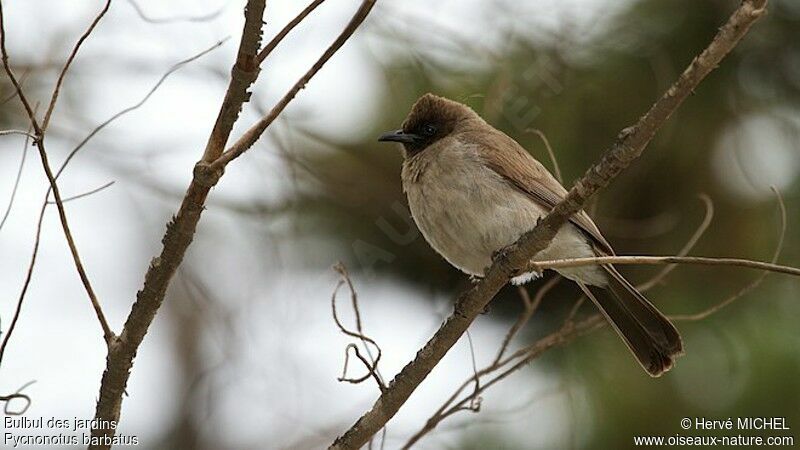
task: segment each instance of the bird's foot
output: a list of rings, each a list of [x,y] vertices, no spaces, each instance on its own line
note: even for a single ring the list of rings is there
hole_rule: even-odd
[[[510,253],[514,244],[498,249],[492,252],[491,257],[492,263],[496,263],[502,259],[506,259],[508,254]]]

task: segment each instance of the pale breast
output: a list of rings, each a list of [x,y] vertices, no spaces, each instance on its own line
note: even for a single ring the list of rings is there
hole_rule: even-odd
[[[446,138],[421,153],[406,160],[403,166],[403,185],[414,220],[430,245],[451,264],[468,274],[481,275],[490,263],[494,252],[514,242],[525,232],[533,228],[545,211],[525,194],[513,188],[496,173],[485,165],[476,149],[459,143],[451,138]],[[574,226],[566,225],[549,247],[534,259],[550,259],[579,256],[593,256],[593,251],[581,233]],[[578,278],[591,284],[602,284],[602,275],[595,277],[596,267],[567,271],[563,274],[570,278]]]

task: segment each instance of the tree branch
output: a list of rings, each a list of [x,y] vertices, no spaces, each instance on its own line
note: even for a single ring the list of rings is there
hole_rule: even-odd
[[[337,38],[314,65],[306,72],[273,108],[253,126],[214,162],[209,166],[212,171],[222,170],[226,165],[249,149],[260,137],[266,129],[279,115],[297,94],[324,65],[342,46],[352,35],[365,19],[372,9],[377,0],[363,0],[361,6],[355,13],[348,24]]]
[[[540,271],[545,269],[566,268],[605,264],[622,265],[652,265],[675,264],[708,265],[721,266],[735,266],[787,274],[800,277],[800,268],[797,268],[759,261],[735,258],[695,257],[665,256],[608,256],[601,257],[573,258],[532,262],[526,267],[534,271]]]
[[[258,61],[263,62],[288,34],[312,12],[326,0],[314,0],[291,21],[274,37],[269,42],[258,54]]]
[[[139,292],[119,337],[111,341],[107,357],[106,368],[103,374],[95,414],[101,425],[119,421],[122,400],[136,353],[163,300],[167,287],[192,240],[209,191],[219,178],[199,177],[196,169],[195,174],[176,216],[167,224],[167,230],[162,240],[163,246],[160,255],[153,259],[147,271],[143,288]],[[215,130],[225,130],[229,133],[241,107],[246,98],[238,93],[249,86],[249,82],[242,81],[242,71],[238,68],[243,61],[253,61],[259,45],[265,0],[249,0],[245,9],[245,22],[237,60],[234,66],[232,77],[215,126]],[[110,449],[116,429],[107,426],[92,429],[90,449]],[[212,131],[204,156],[215,149],[218,142],[227,140],[227,135],[221,136],[219,131]]]
[[[529,232],[524,235],[513,245],[501,253],[486,273],[484,279],[459,298],[455,305],[455,311],[417,354],[414,360],[405,366],[376,401],[371,409],[361,416],[354,425],[334,441],[330,449],[358,449],[364,444],[393,417],[413,392],[463,334],[475,318],[506,283],[540,251],[547,247],[563,224],[574,214],[581,210],[589,198],[605,186],[638,158],[657,131],[684,100],[736,45],[752,25],[765,12],[766,0],[745,0],[719,31],[707,48],[695,58],[678,79],[636,124],[620,133],[618,140],[605,154],[599,163],[591,167],[569,192],[565,200],[561,202]]]
[[[72,50],[60,72],[47,109],[45,113],[40,132],[44,133],[48,126],[53,112],[55,108],[63,81],[82,44],[91,34],[100,21],[105,15],[109,9],[111,4],[111,0],[107,0],[103,8],[97,15],[90,25],[74,46]]]
[[[236,61],[231,70],[231,80],[207,144],[202,160],[206,162],[210,162],[218,158],[226,144],[234,124],[237,120],[243,104],[248,101],[250,95],[247,91],[259,75],[259,63],[257,55],[261,40],[262,28],[262,20],[265,7],[265,1],[248,1],[244,11],[245,17],[244,31],[241,38]]]
[[[245,22],[237,59],[232,70],[231,80],[216,121],[201,159],[195,166],[192,179],[177,213],[167,225],[167,230],[162,239],[163,246],[159,255],[153,259],[146,273],[143,287],[138,293],[120,336],[111,343],[104,372],[102,378],[95,416],[101,423],[118,422],[122,400],[137,351],[163,300],[168,286],[192,241],[210,189],[218,183],[230,158],[220,162],[224,158],[220,154],[229,137],[243,103],[249,100],[248,88],[258,76],[257,53],[261,36],[262,18],[265,0],[248,0],[245,12]],[[249,143],[236,156],[251,146],[298,92],[350,37],[374,4],[375,0],[365,0],[361,9],[332,46],[328,49],[301,81],[273,108],[274,116],[268,120],[263,119],[240,138],[237,144],[245,140]],[[109,449],[116,430],[104,427],[92,430],[92,444],[89,449]],[[233,148],[243,148],[235,144]]]

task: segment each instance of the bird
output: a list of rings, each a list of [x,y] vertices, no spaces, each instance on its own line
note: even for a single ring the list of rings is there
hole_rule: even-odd
[[[454,267],[473,277],[481,278],[497,253],[515,242],[566,197],[567,191],[545,167],[512,138],[489,124],[467,105],[428,92],[416,101],[399,129],[382,134],[377,141],[400,143],[403,160],[401,172],[402,185],[413,220],[430,246]],[[562,276],[577,283],[610,323],[645,371],[653,377],[658,377],[672,368],[677,357],[683,354],[683,344],[679,331],[657,308],[610,264],[554,269]],[[581,210],[561,227],[549,246],[533,257],[532,261],[616,255],[614,250],[587,213]],[[542,274],[531,272],[513,277],[514,284],[524,284]]]

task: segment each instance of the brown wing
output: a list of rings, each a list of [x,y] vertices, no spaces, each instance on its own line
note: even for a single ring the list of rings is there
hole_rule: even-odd
[[[529,196],[539,204],[549,210],[566,197],[567,191],[552,175],[547,169],[526,151],[515,141],[500,131],[494,129],[488,133],[483,127],[480,132],[467,132],[468,136],[464,136],[468,142],[476,143],[480,146],[481,152],[489,167],[512,185]],[[591,238],[598,250],[608,255],[614,255],[613,250],[589,216],[583,210],[571,217],[570,222],[579,228]]]

